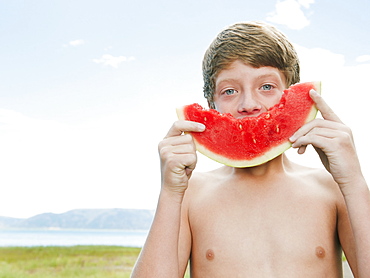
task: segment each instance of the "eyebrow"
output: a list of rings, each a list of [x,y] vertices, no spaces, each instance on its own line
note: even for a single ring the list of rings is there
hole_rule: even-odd
[[[227,82],[237,82],[238,80],[239,79],[229,78],[225,78],[227,79],[223,79],[218,82],[216,82],[216,86],[222,83]]]
[[[277,73],[273,72],[275,73],[269,73],[263,74],[258,76],[257,79],[261,79],[273,77],[276,78],[280,78],[281,76]]]
[[[260,75],[259,75],[255,78],[257,79],[273,78],[280,78],[280,76],[279,74],[274,72],[275,73],[268,73]],[[236,78],[226,78],[221,80],[215,84],[216,86],[225,82],[225,83],[232,82],[237,82],[240,80]]]

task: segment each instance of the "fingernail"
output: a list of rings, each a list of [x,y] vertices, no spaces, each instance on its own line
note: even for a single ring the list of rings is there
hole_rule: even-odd
[[[316,96],[320,96],[317,92],[316,90],[312,89],[311,89],[309,93],[311,94],[309,95]]]
[[[204,124],[198,123],[197,124],[197,129],[200,131],[204,131],[205,129],[206,128]]]
[[[295,136],[294,135],[290,137],[289,140],[289,141],[293,143],[295,140]]]

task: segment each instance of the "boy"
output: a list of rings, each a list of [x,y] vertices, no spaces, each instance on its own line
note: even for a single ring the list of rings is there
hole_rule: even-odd
[[[324,119],[317,119],[305,125],[290,138],[294,148],[298,148],[298,153],[304,153],[306,146],[312,143],[328,171],[303,167],[290,162],[284,154],[264,164],[249,168],[235,168],[224,166],[208,173],[193,173],[196,163],[196,153],[191,135],[183,133],[189,131],[203,132],[204,126],[195,122],[181,121],[175,122],[159,146],[161,162],[162,186],[155,218],[146,242],[131,277],[183,277],[189,258],[192,277],[342,277],[341,253],[343,248],[355,277],[370,277],[370,202],[369,191],[361,171],[350,130],[345,126],[317,93],[310,91],[311,96]],[[203,62],[204,92],[210,107],[224,113],[230,113],[235,117],[246,117],[257,116],[278,102],[284,89],[299,81],[299,65],[296,53],[283,34],[272,27],[262,23],[251,22],[232,25],[220,33],[207,51]]]

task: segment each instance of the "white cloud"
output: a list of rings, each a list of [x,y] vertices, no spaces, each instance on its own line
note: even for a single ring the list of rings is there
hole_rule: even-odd
[[[140,167],[132,167],[143,164],[143,154],[157,158],[156,147],[156,141],[148,143],[146,135],[140,138],[127,136],[127,130],[135,130],[135,123],[127,124],[126,115],[114,115],[100,118],[96,120],[75,125],[63,124],[56,121],[36,119],[11,110],[0,109],[0,167],[1,171],[0,182],[6,191],[3,195],[8,197],[0,201],[0,216],[29,217],[38,213],[50,211],[57,212],[63,212],[69,209],[84,207],[119,207],[123,204],[130,207],[134,207],[138,200],[133,200],[130,194],[142,195],[142,191],[137,193],[140,187],[130,185],[135,183],[133,177],[140,175]],[[158,187],[153,187],[148,196],[158,195]],[[148,206],[151,200],[146,200],[141,206]],[[150,207],[156,207],[154,201]],[[135,148],[139,143],[141,148]],[[68,199],[68,205],[63,201]],[[88,194],[89,198],[84,198]]]
[[[77,46],[81,45],[85,43],[84,40],[80,39],[78,40],[71,41],[70,40],[69,45],[73,46]]]
[[[306,81],[328,79],[326,78],[333,79],[340,72],[345,68],[345,59],[344,55],[340,54],[334,53],[326,49],[320,48],[308,48],[295,44],[294,46],[298,54],[300,60],[301,68],[301,77]]]
[[[370,90],[367,86],[363,86],[363,80],[367,80],[370,69],[370,55],[360,56],[361,64],[355,65],[346,65],[345,56],[322,48],[306,48],[302,46],[294,45],[301,61],[301,81],[311,81],[322,80],[322,94],[324,98],[341,120],[351,128],[354,134],[356,145],[362,166],[370,164],[370,152],[368,146],[366,137],[367,133],[367,127],[365,114],[368,109],[368,104],[365,98],[370,94]],[[370,172],[365,171],[364,175],[370,175]]]
[[[308,7],[316,1],[314,0],[298,0],[299,4],[300,4],[307,9],[310,8]]]
[[[291,29],[298,30],[302,29],[310,24],[310,22],[306,15],[304,10],[302,8],[309,9],[310,5],[314,3],[314,0],[290,0],[278,1],[275,6],[275,11],[269,14],[266,20],[275,23],[279,24],[284,25]]]
[[[114,68],[118,68],[119,65],[124,62],[131,61],[135,60],[135,57],[129,56],[131,57],[121,56],[116,56],[116,57],[109,54],[103,54],[101,58],[97,59],[93,59],[93,63],[94,62],[98,64],[102,64],[106,66],[110,66]]]
[[[363,55],[358,57],[357,56],[356,61],[361,63],[365,62],[369,62],[370,60],[370,55]]]
[[[85,44],[85,41],[81,39],[77,39],[79,40],[75,40],[68,42],[69,43],[63,45],[64,47],[68,47],[70,46],[74,47],[79,46]]]

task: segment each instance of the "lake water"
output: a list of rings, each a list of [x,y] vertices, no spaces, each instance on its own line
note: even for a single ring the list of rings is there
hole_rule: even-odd
[[[85,245],[112,245],[132,247],[142,247],[147,237],[148,231],[132,231],[110,230],[43,230],[0,230],[0,246],[62,246]]]

